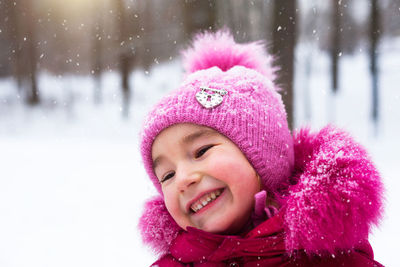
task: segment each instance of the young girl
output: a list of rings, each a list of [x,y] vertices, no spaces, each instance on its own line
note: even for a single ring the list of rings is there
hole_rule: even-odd
[[[262,43],[236,44],[229,32],[221,31],[214,34],[207,33],[196,36],[192,47],[184,52],[184,62],[187,75],[180,88],[164,98],[156,105],[147,118],[142,132],[141,151],[145,168],[160,195],[148,201],[139,223],[144,242],[149,244],[161,257],[153,266],[382,266],[372,258],[373,253],[367,239],[372,225],[377,224],[382,212],[382,194],[383,188],[379,175],[363,148],[344,132],[329,126],[316,133],[303,129],[291,135],[287,124],[285,110],[277,87],[274,83],[275,71]]]

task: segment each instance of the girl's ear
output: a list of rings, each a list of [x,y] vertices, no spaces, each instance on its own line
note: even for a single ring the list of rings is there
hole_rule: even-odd
[[[138,226],[142,236],[143,242],[148,245],[154,250],[156,254],[163,255],[167,253],[170,245],[177,235],[181,229],[176,223],[169,213],[165,206],[163,198],[160,196],[156,196],[146,201],[144,206],[144,210],[140,219]]]

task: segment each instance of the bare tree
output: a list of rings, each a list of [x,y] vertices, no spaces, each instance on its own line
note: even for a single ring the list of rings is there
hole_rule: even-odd
[[[227,27],[233,32],[237,31],[236,30],[235,26],[234,5],[235,2],[231,1],[216,1],[216,7],[217,15],[215,15],[219,18],[216,20],[216,25],[218,28]]]
[[[5,7],[8,11],[8,18],[7,22],[8,37],[11,41],[11,57],[10,57],[12,64],[13,74],[16,80],[18,90],[22,91],[23,80],[24,72],[25,72],[23,63],[21,41],[23,39],[22,35],[21,24],[20,19],[21,21],[20,11],[19,5],[15,4],[15,2],[9,1],[4,2]]]
[[[304,38],[302,42],[306,44],[307,49],[304,55],[304,65],[302,68],[304,71],[304,80],[302,80],[301,84],[304,89],[302,96],[306,121],[310,121],[312,116],[311,107],[311,87],[310,83],[312,75],[313,58],[313,54],[316,49],[316,47],[319,37],[315,33],[317,32],[316,27],[317,29],[319,13],[317,11],[316,4],[316,0],[312,2],[312,7],[308,10],[303,23],[303,29],[301,33],[298,33]]]
[[[28,62],[27,67],[28,65],[28,71],[27,75],[28,80],[29,88],[27,92],[28,96],[27,97],[27,103],[31,105],[36,105],[40,102],[39,91],[37,81],[37,58],[36,35],[36,21],[32,4],[32,1],[25,1],[25,20],[24,24],[26,27],[26,32],[27,36],[23,40],[27,42],[26,53],[26,58]]]
[[[35,44],[35,35],[34,24],[30,24],[28,29],[29,43],[28,41],[29,61],[29,68],[30,68],[29,72],[30,88],[30,92],[29,96],[27,100],[29,104],[34,105],[38,104],[40,102],[39,91],[37,81],[37,56]]]
[[[377,133],[378,126],[379,112],[378,114],[379,108],[379,101],[378,78],[378,56],[377,49],[380,36],[381,33],[380,24],[381,26],[380,19],[378,1],[376,0],[371,0],[371,13],[370,36],[370,68],[372,80],[372,118],[374,122],[375,126],[375,133]]]
[[[93,7],[94,13],[95,21],[93,25],[92,33],[92,68],[91,72],[94,77],[95,82],[94,91],[94,103],[99,104],[102,100],[102,89],[101,76],[103,68],[102,64],[103,52],[103,32],[104,30],[102,21],[104,5],[103,0],[98,0],[100,1],[93,2],[94,8]]]
[[[127,15],[125,12],[124,0],[116,0],[117,14],[119,38],[118,37],[119,47],[119,58],[118,63],[121,76],[121,84],[123,96],[123,100],[122,113],[124,117],[128,117],[129,113],[130,106],[131,92],[129,82],[129,76],[132,58],[132,52],[130,48],[128,25],[127,20]]]
[[[331,50],[331,72],[332,74],[331,79],[331,83],[332,93],[336,93],[338,89],[339,72],[338,70],[339,66],[340,46],[340,38],[341,16],[341,0],[333,0],[333,10],[331,18],[332,19],[331,42],[332,43]]]
[[[9,63],[11,56],[12,40],[10,32],[10,18],[9,14],[11,10],[10,9],[10,4],[0,0],[0,51],[3,51],[0,54],[0,77],[7,76],[11,74],[11,67]]]
[[[139,56],[140,63],[147,72],[150,68],[153,63],[154,63],[154,59],[152,55],[153,51],[153,47],[152,42],[153,33],[156,27],[154,19],[154,12],[153,14],[154,6],[152,0],[148,0],[146,1],[139,1],[138,3],[140,7],[139,8],[142,14],[139,18],[139,22],[141,26],[141,32],[139,33],[142,37],[141,38],[141,45],[138,50]]]
[[[216,21],[216,5],[215,0],[210,0],[206,1],[202,0],[182,0],[183,11],[184,27],[187,39],[190,38],[192,34],[198,31],[207,29],[211,29],[215,27]]]
[[[283,88],[283,100],[285,104],[288,116],[288,123],[290,128],[293,128],[293,89],[294,67],[294,54],[296,38],[296,1],[294,0],[285,1],[279,0],[274,0],[273,47],[273,54],[277,57],[276,64],[281,68],[277,82]]]

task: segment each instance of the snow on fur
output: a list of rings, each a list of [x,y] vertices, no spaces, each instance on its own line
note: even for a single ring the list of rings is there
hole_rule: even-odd
[[[196,35],[193,40],[192,46],[188,49],[182,52],[183,56],[183,63],[186,73],[189,74],[196,71],[210,68],[216,66],[225,72],[235,66],[243,66],[258,71],[272,81],[275,77],[275,69],[272,65],[272,57],[266,53],[266,49],[264,43],[260,41],[243,44],[236,44],[233,37],[228,30],[220,30],[215,33],[207,32]]]
[[[165,206],[163,198],[161,196],[157,196],[150,199],[145,203],[144,208],[144,212],[142,216],[139,221],[139,228],[141,232],[144,243],[149,245],[157,254],[162,255],[166,253],[171,243],[175,238],[179,232],[180,228],[173,219],[168,212]]]
[[[289,195],[286,201],[285,226],[287,235],[286,246],[288,251],[293,251],[297,249],[305,249],[308,254],[321,253],[334,253],[343,249],[351,249],[360,241],[367,238],[372,225],[378,223],[382,213],[382,197],[383,187],[378,173],[363,148],[344,132],[328,126],[315,135],[306,130],[301,130],[295,134],[295,166],[300,173],[298,183],[289,188]]]
[[[287,251],[290,255],[299,249],[304,249],[309,255],[326,253],[333,254],[338,251],[351,249],[361,240],[367,238],[372,225],[377,225],[382,214],[382,201],[383,187],[379,175],[362,146],[355,142],[348,134],[333,127],[329,126],[316,133],[312,133],[307,129],[298,130],[294,135],[295,163],[297,183],[289,187],[287,192],[283,197],[285,208],[284,225],[286,233],[286,245]],[[139,225],[144,241],[160,254],[167,253],[169,246],[180,230],[166,209],[162,197],[159,196],[148,201],[141,219]]]

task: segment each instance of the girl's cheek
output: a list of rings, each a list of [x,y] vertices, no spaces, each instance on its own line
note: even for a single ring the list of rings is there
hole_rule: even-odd
[[[165,189],[163,191],[164,197],[164,201],[167,208],[170,213],[174,213],[176,204],[174,204],[173,197],[170,191],[171,190]]]
[[[242,162],[239,160],[234,156],[228,156],[224,154],[225,155],[216,155],[211,160],[210,158],[209,165],[211,169],[212,169],[214,173],[219,175],[219,176],[223,177],[232,173],[233,172],[241,172],[241,170],[243,166]]]
[[[177,217],[179,209],[177,205],[177,202],[173,201],[172,199],[167,196],[169,195],[164,195],[164,199],[166,207],[168,211],[175,221],[177,221],[178,218]]]
[[[171,185],[163,191],[164,195],[164,201],[167,208],[172,217],[176,217],[180,214],[182,213],[182,209],[181,204],[179,200],[179,196],[177,195],[176,191],[171,188],[173,186]]]
[[[187,226],[191,225],[188,219],[182,211],[182,210],[177,202],[169,201],[165,200],[165,203],[168,211],[171,216],[174,220],[181,228],[186,229]]]

